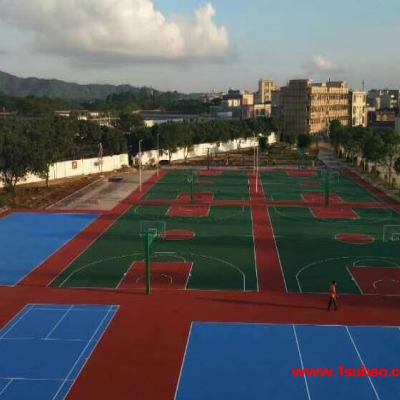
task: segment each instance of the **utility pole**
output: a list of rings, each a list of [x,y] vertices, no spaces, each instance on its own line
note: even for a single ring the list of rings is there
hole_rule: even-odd
[[[139,184],[140,192],[142,192],[142,151],[141,147],[143,139],[139,140]]]

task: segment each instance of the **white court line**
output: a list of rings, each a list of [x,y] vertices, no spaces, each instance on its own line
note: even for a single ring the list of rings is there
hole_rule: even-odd
[[[79,258],[103,236],[124,216],[132,209],[132,206],[126,208],[128,209],[124,212],[117,218],[113,221],[113,223],[100,233],[96,239],[88,244],[84,249],[65,266],[66,267],[46,285],[46,287],[50,287],[54,281],[56,281],[74,262]],[[105,216],[103,213],[97,220],[92,222],[97,222],[101,218]],[[138,205],[135,209],[139,207]]]
[[[53,378],[55,379],[39,378],[29,378],[11,377],[0,377],[0,379],[6,380],[25,381],[33,381],[31,382],[40,381],[48,381],[59,382],[63,382],[64,380],[65,379],[61,379]],[[73,380],[71,379],[67,381],[73,382]]]
[[[345,327],[348,334],[356,352],[360,361],[362,366],[365,366],[365,364],[358,349],[350,332],[347,326]],[[368,379],[374,392],[377,399],[378,400],[380,400],[380,398],[376,389],[374,385],[370,376],[368,376]]]
[[[92,340],[88,343],[99,343],[106,332],[114,317],[119,309],[120,306],[110,306],[110,309],[113,314],[113,316],[108,323],[108,324],[104,326],[104,329],[101,335],[98,340],[99,341]],[[88,355],[79,372],[79,374],[82,372],[94,351],[97,345],[98,344],[96,344]],[[65,395],[64,399],[67,398],[67,397],[73,386],[78,377],[77,375],[77,378],[72,380],[72,384],[67,391]],[[102,326],[100,325],[104,322],[101,322],[99,326]],[[66,380],[67,382],[71,380]]]
[[[100,323],[90,339],[87,343],[87,344],[82,351],[76,361],[71,368],[65,379],[63,381],[58,390],[53,397],[52,400],[55,400],[67,381],[69,381],[69,379],[73,371],[77,365],[79,363],[85,352],[89,346],[100,329],[100,328],[105,320],[106,320],[112,309],[111,305]],[[87,361],[90,357],[88,354]],[[67,397],[69,390],[65,396],[66,397]],[[84,366],[83,365],[81,370],[82,371]]]
[[[359,290],[362,295],[364,294],[363,290],[362,290],[357,281],[351,272],[348,265],[347,267],[346,265],[346,269],[352,280],[356,285],[357,286]]]
[[[268,206],[266,206],[267,214],[268,214],[269,222],[271,229],[274,242],[275,246],[276,254],[277,254],[280,265],[281,271],[286,292],[287,294],[288,292],[288,290],[285,276],[284,271],[282,266],[282,262],[280,256],[279,250],[276,242],[276,238],[275,236],[273,222],[270,215]]]
[[[30,305],[25,306],[12,320],[8,322],[7,327],[7,328],[2,334],[0,337],[0,340],[14,328],[25,316],[27,316],[32,309],[33,307],[34,306],[30,304]]]
[[[300,362],[302,370],[304,371],[305,367],[304,366],[302,355],[298,339],[295,325],[294,324],[292,325],[296,343],[299,357]],[[309,390],[307,378],[305,373],[304,375],[304,378],[306,390],[307,391],[308,399],[311,400],[311,398]]]
[[[191,335],[193,326],[193,322],[192,322],[190,327],[188,336],[184,353],[183,360],[181,366],[179,375],[176,389],[174,399],[175,400],[177,399],[178,392],[182,375],[184,366],[186,359],[188,349]]]
[[[260,290],[259,288],[258,267],[257,254],[256,250],[255,235],[252,207],[251,205],[250,213],[252,228],[252,238],[254,253],[254,267],[256,276],[257,288],[257,292],[261,291]],[[249,175],[247,179],[248,181],[249,191],[250,201],[252,201],[250,191],[251,191]],[[262,191],[263,197],[264,195],[261,179],[260,180],[260,190]],[[265,198],[264,196],[264,200],[265,202]]]
[[[2,390],[0,393],[0,395],[1,397],[6,390],[11,384],[13,381],[12,377],[10,380]]]
[[[300,282],[300,275],[306,270],[312,267],[319,265],[319,267],[323,266],[324,263],[333,261],[355,259],[360,259],[356,262],[365,260],[379,260],[379,259],[380,258],[356,255],[355,256],[335,257],[333,257],[325,259],[321,259],[305,266],[296,274],[296,280],[301,294],[303,291]],[[380,259],[384,261],[391,259],[395,259],[396,258],[385,257],[381,257]],[[311,292],[306,292],[309,293],[313,293]],[[340,293],[343,294],[345,293]]]
[[[45,338],[45,339],[49,339],[49,338],[51,335],[57,328],[67,316],[74,307],[72,304],[70,307],[60,319],[58,322],[49,333]]]

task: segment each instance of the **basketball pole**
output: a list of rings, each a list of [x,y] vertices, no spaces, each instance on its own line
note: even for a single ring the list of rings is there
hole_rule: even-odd
[[[194,170],[192,169],[190,170],[190,174],[191,192],[191,202],[193,205],[195,198],[195,177]]]
[[[151,295],[151,281],[150,260],[150,254],[151,238],[151,234],[148,230],[145,234],[145,257],[146,277],[146,291],[147,295]]]
[[[139,184],[140,192],[142,192],[142,153],[141,148],[142,140],[139,140]]]
[[[157,176],[159,176],[159,172],[160,158],[160,145],[159,143],[160,133],[157,133]]]
[[[325,175],[325,205],[328,206],[330,205],[330,172],[328,169]]]
[[[257,151],[256,164],[256,193],[258,193],[258,187],[259,171],[259,147],[257,147]]]

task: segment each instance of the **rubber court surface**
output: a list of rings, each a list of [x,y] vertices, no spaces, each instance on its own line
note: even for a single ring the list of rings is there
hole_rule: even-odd
[[[386,369],[390,371],[399,368],[400,346],[400,333],[399,328],[294,325],[235,324],[193,323],[181,373],[176,400],[240,400],[244,399],[305,400],[315,399],[334,400],[340,399],[393,400],[400,398],[400,379],[393,377],[341,377],[338,367],[342,366],[346,369],[361,369],[363,365],[369,369]],[[336,377],[294,377],[292,369],[332,369]]]
[[[393,293],[393,283],[386,279],[385,268],[396,269],[400,268],[400,257],[398,242],[383,242],[383,231],[385,225],[400,225],[400,216],[395,211],[383,208],[373,209],[362,208],[352,209],[357,218],[341,217],[339,211],[335,219],[316,218],[311,208],[268,207],[274,231],[276,243],[288,290],[292,292],[301,292],[326,293],[332,280],[336,280],[339,284],[340,293],[357,294],[366,293],[371,294],[400,294],[400,287]],[[360,280],[358,272],[354,273],[355,268],[361,273],[372,276],[372,281],[366,285]],[[383,280],[374,291],[373,282]]]
[[[0,331],[0,398],[6,400],[61,400],[66,397],[91,355],[118,310],[118,306],[90,306],[68,305],[61,306],[44,304],[36,305],[31,305],[26,306],[13,320]]]
[[[166,280],[171,282],[171,289],[182,289],[252,291],[257,290],[257,279],[250,207],[220,207],[206,206],[209,211],[207,217],[172,217],[168,215],[170,206],[134,206],[125,214],[106,232],[52,282],[52,287],[108,288],[126,290],[143,289],[141,274],[142,268],[140,264],[144,259],[144,249],[143,240],[140,236],[140,221],[165,221],[167,228],[166,240],[157,240],[152,247],[152,262],[156,263],[152,276],[154,289],[168,289],[168,285],[164,284]],[[189,263],[193,268],[186,268],[186,274],[180,266]],[[178,233],[183,231],[188,234],[182,237]],[[160,264],[165,263],[164,269]]]
[[[332,204],[325,208],[322,181],[313,171],[287,171],[262,173],[260,181],[252,172],[210,170],[197,173],[195,204],[191,204],[187,173],[161,171],[111,211],[68,215],[53,213],[15,213],[0,219],[0,231],[7,223],[12,227],[0,233],[10,237],[8,246],[1,244],[1,255],[10,258],[0,271],[15,262],[14,270],[25,269],[10,284],[16,287],[0,287],[0,399],[26,400],[69,399],[124,400],[132,398],[143,400],[264,399],[306,400],[333,399],[352,400],[356,399],[399,400],[399,378],[294,378],[291,368],[354,368],[399,368],[400,334],[398,328],[380,328],[384,326],[400,327],[400,254],[398,250],[400,227],[399,206],[374,189],[345,173],[332,183]],[[144,289],[145,268],[143,239],[140,235],[140,223],[144,222],[166,222],[166,238],[154,241],[151,257],[152,295],[146,297]],[[327,312],[327,290],[332,279],[337,280],[340,295],[338,311]],[[383,240],[384,226],[393,225],[387,240]]]
[[[97,215],[73,214],[25,213],[14,213],[0,220],[0,285],[7,286],[13,286],[17,284],[25,277],[79,233],[97,219]]]
[[[323,177],[315,171],[280,171],[276,172],[273,171],[265,173],[261,173],[261,179],[267,200],[274,201],[307,201],[304,196],[315,194],[324,196],[324,186]],[[354,180],[344,174],[340,174],[338,182],[333,174],[331,178],[331,195],[336,196],[344,202],[380,202],[377,198],[355,182]]]
[[[196,178],[196,191],[200,193],[203,192],[212,192],[215,200],[245,200],[249,199],[249,188],[248,173],[239,171],[198,171]],[[189,171],[168,171],[164,177],[143,197],[143,200],[170,200],[177,199],[180,194],[188,191],[189,185],[187,180],[190,173]]]

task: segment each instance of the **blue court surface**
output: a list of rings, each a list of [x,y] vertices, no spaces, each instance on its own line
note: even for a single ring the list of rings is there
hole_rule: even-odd
[[[232,324],[193,323],[176,395],[176,400],[303,400],[400,400],[400,377],[389,376],[385,377],[341,377],[339,367],[358,371],[363,365],[369,369],[387,369],[390,375],[394,369],[400,370],[400,333],[399,328],[329,326]],[[292,370],[303,369],[331,369],[336,376],[295,377]]]
[[[118,306],[111,306],[27,305],[0,333],[0,400],[61,400],[65,398],[118,310]]]
[[[46,260],[94,221],[98,215],[73,214],[13,213],[0,221],[0,286],[15,286]]]

